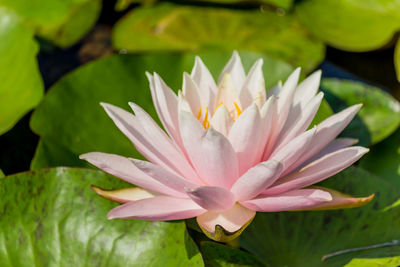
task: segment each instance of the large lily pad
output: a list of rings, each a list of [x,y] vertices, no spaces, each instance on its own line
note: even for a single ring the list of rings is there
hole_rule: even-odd
[[[115,178],[98,171],[79,169],[57,168],[23,173],[7,177],[0,180],[0,191],[2,197],[0,201],[0,258],[1,266],[132,266],[136,265],[145,266],[203,266],[202,258],[194,243],[187,234],[184,222],[152,222],[136,220],[106,220],[106,214],[116,204],[99,197],[90,189],[90,184],[97,184],[107,188],[120,187],[126,184]]]
[[[384,139],[396,130],[400,124],[400,103],[389,94],[379,88],[359,82],[346,80],[334,79],[324,79],[321,85],[321,89],[326,93],[325,95],[332,108],[336,112],[348,106],[361,103],[364,104],[357,116],[342,134],[344,136],[359,138],[361,145],[367,145],[376,143]]]
[[[400,190],[400,129],[393,134],[388,138],[376,145],[372,147],[370,152],[363,157],[360,162],[361,166],[394,185],[396,187]]]
[[[113,33],[113,45],[118,49],[123,49],[133,52],[166,51],[196,51],[213,48],[228,51],[235,49],[254,51],[263,53],[290,63],[294,66],[302,66],[307,72],[313,69],[324,59],[324,44],[310,35],[307,30],[301,26],[296,17],[289,14],[281,16],[274,12],[267,10],[245,11],[217,8],[209,8],[189,6],[178,6],[170,4],[162,4],[157,6],[135,9],[129,13],[116,24]]]
[[[353,258],[370,259],[394,257],[400,255],[400,246],[392,246],[347,253],[328,258],[322,263],[321,258],[325,255],[341,250],[378,244],[400,239],[400,205],[390,208],[386,208],[399,198],[400,191],[384,181],[365,171],[353,167],[327,180],[322,185],[360,196],[364,196],[375,192],[375,198],[372,203],[360,208],[346,210],[267,213],[257,214],[255,219],[242,235],[241,243],[244,248],[256,255],[272,266],[334,266],[342,266],[350,262]]]
[[[1,134],[12,128],[19,119],[31,109],[38,104],[43,94],[43,85],[35,58],[39,48],[33,38],[33,33],[23,25],[20,19],[13,13],[5,9],[0,6],[0,82],[0,134]]]
[[[31,128],[42,137],[36,154],[32,164],[33,168],[53,166],[86,166],[84,162],[76,160],[79,154],[94,151],[101,151],[139,158],[141,157],[128,140],[115,126],[102,109],[98,102],[106,102],[129,109],[128,102],[133,101],[140,105],[154,117],[155,115],[145,71],[157,71],[173,89],[181,89],[182,75],[183,71],[190,71],[194,62],[194,54],[158,54],[144,56],[128,55],[117,55],[86,65],[66,76],[51,88],[40,106],[36,109],[31,121]],[[264,56],[264,70],[267,86],[271,88],[279,79],[285,79],[293,69],[287,64]],[[200,55],[208,66],[213,74],[217,75],[230,57],[230,53],[209,52]],[[252,63],[261,55],[249,53],[241,53],[245,68],[249,69]]]
[[[58,45],[63,47],[68,46],[73,44],[89,31],[96,21],[100,12],[101,6],[101,0],[11,0],[0,0],[0,7],[5,7],[16,12],[24,21],[28,25],[39,35],[54,42]]]
[[[296,13],[299,17],[302,23],[315,35],[330,45],[343,50],[359,52],[373,50],[381,47],[388,43],[393,37],[394,33],[400,28],[400,1],[384,0],[371,0],[367,1],[363,0],[353,0],[349,1],[339,0],[303,0],[296,7]]]

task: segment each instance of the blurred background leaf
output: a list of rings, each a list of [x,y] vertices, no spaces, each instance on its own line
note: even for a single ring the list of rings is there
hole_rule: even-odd
[[[268,9],[263,11],[257,10],[236,10],[220,8],[188,6],[181,6],[169,4],[161,4],[155,6],[135,9],[119,21],[113,29],[113,44],[116,49],[131,52],[180,51],[200,51],[204,49],[216,49],[229,52],[235,49],[252,51],[266,54],[270,56],[287,62],[295,66],[302,66],[307,73],[317,66],[324,58],[325,48],[322,42],[312,37],[309,33],[299,22],[296,16],[289,14],[280,14]]]
[[[0,190],[2,197],[0,204],[0,261],[2,267],[22,266],[132,266],[139,263],[144,266],[204,266],[202,258],[192,239],[188,236],[184,222],[153,222],[138,220],[107,220],[106,216],[109,210],[117,205],[113,202],[101,198],[88,188],[92,183],[109,188],[119,188],[127,184],[100,171],[66,168],[56,168],[27,172],[7,177],[0,180]]]
[[[44,38],[50,40],[58,46],[65,47],[72,45],[91,29],[99,16],[101,8],[102,0],[11,0],[0,0],[0,7],[4,7],[14,11],[23,19],[24,23],[30,27],[35,33]]]
[[[16,14],[0,6],[0,88],[0,134],[4,133],[14,126],[17,121],[31,109],[38,104],[43,95],[43,84],[35,58],[38,51],[38,46],[33,38],[33,34],[30,30],[26,28]]]

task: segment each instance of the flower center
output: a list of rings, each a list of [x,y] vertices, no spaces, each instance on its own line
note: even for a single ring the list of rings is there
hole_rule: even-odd
[[[235,110],[230,111],[230,115],[233,121],[235,121],[242,113],[242,111],[240,107],[237,103],[238,102],[234,102],[233,104],[235,108]],[[203,127],[207,130],[210,126],[210,119],[212,118],[209,118],[209,108],[207,107],[206,106],[205,111],[204,118],[202,122]],[[196,117],[200,122],[202,119],[202,109],[203,108],[199,107],[198,112]],[[223,104],[222,100],[219,105],[215,108],[213,113],[211,117],[212,117],[218,108]]]

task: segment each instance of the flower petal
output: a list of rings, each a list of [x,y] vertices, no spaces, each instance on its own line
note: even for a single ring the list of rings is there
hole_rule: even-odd
[[[362,147],[348,147],[350,148],[345,148],[332,153],[328,154],[304,167],[297,172],[295,172],[285,177],[278,179],[274,185],[267,189],[264,193],[269,194],[279,194],[287,191],[312,185],[325,179],[337,173],[351,165],[369,151],[369,149]]]
[[[320,82],[322,72],[319,70],[313,73],[305,79],[297,86],[293,100],[293,106],[299,105],[302,107],[306,106],[309,102],[316,94],[318,90]]]
[[[201,57],[195,56],[195,63],[191,73],[192,78],[197,85],[200,90],[199,91],[201,98],[202,107],[212,107],[215,96],[217,92],[217,87],[213,78],[207,67],[205,65],[200,58]]]
[[[178,112],[177,108],[178,104],[176,95],[165,83],[156,72],[153,77],[150,73],[146,73],[149,80],[152,97],[155,108],[159,118],[164,128],[170,136],[174,140],[176,144],[182,148],[182,143],[179,132],[178,119]]]
[[[251,221],[254,217],[256,213],[255,211],[247,209],[239,204],[235,204],[231,209],[223,212],[219,212],[209,211],[197,217],[197,221],[199,225],[205,234],[210,238],[217,241],[222,242],[226,242],[232,240],[240,235],[240,234],[246,227]]]
[[[243,174],[246,171],[250,168],[255,165],[258,154],[257,153],[261,137],[261,129],[262,131],[261,119],[258,108],[255,104],[253,104],[245,110],[239,118],[233,124],[229,133],[228,138],[231,144],[236,153],[238,159],[239,165],[239,175]]]
[[[317,126],[317,131],[310,145],[310,149],[305,153],[302,156],[299,160],[288,169],[284,171],[284,175],[288,174],[299,166],[306,161],[315,155],[319,152],[327,145],[348,125],[355,115],[359,109],[360,109],[361,105],[354,105],[340,112],[329,117],[322,122]]]
[[[233,124],[233,121],[226,107],[222,103],[217,109],[213,115],[210,122],[211,126],[217,131],[224,135],[224,136],[228,136],[228,134]]]
[[[238,115],[236,110],[237,110],[236,106],[240,107],[241,109],[240,99],[239,101],[238,93],[235,88],[232,76],[228,73],[225,73],[219,85],[217,93],[215,99],[213,111],[218,107],[221,103],[225,105],[232,117],[237,117]]]
[[[185,112],[181,112],[180,119],[181,134],[186,150],[191,161],[197,172],[203,181],[208,185],[217,186],[229,189],[238,177],[238,163],[236,155],[230,143],[223,135],[211,128],[206,131],[204,129],[198,121],[192,115]]]
[[[144,161],[136,159],[130,159],[135,166],[146,174],[164,185],[182,193],[186,193],[185,188],[190,188],[190,189],[198,187],[198,185],[191,182],[183,178],[168,171],[157,165]]]
[[[87,161],[108,173],[118,177],[128,182],[151,191],[157,192],[168,195],[175,196],[185,197],[184,194],[171,188],[165,186],[144,173],[140,170],[127,158],[117,155],[98,152],[91,152],[80,156],[80,159],[83,159]]]
[[[117,218],[126,219],[139,219],[155,221],[177,220],[191,218],[199,215],[207,211],[203,209],[190,199],[182,199],[165,196],[156,196],[156,197],[144,199],[127,203],[119,206],[111,210],[108,214],[107,219],[113,219]]]
[[[326,210],[341,209],[354,208],[363,206],[367,204],[374,198],[374,194],[372,194],[366,197],[362,197],[358,198],[340,192],[332,189],[317,186],[313,186],[310,188],[323,190],[330,193],[332,197],[332,201],[326,202],[321,203],[306,210]]]
[[[266,100],[266,96],[265,85],[262,69],[263,59],[259,59],[252,67],[245,81],[243,86],[240,91],[239,96],[240,101],[243,107],[249,107],[254,101],[260,109],[263,106]]]
[[[135,201],[143,199],[151,198],[160,194],[153,192],[137,187],[130,188],[126,188],[115,190],[104,190],[95,186],[91,185],[91,188],[94,192],[103,197],[110,200],[122,203],[126,203],[128,202]]]
[[[199,109],[203,108],[200,101],[200,94],[199,89],[197,85],[187,73],[185,72],[183,77],[183,81],[182,94],[183,96],[190,106],[193,114],[197,114],[199,110]]]
[[[316,127],[307,131],[293,139],[289,143],[273,153],[270,158],[283,164],[283,171],[289,167],[297,161],[309,148],[309,146],[315,135],[316,131]]]
[[[261,124],[262,130],[261,128],[261,133],[260,142],[257,153],[256,160],[258,162],[262,161],[263,156],[271,133],[272,133],[273,129],[272,124],[273,126],[273,119],[275,116],[274,112],[275,110],[275,98],[276,97],[273,96],[269,97],[260,110]]]
[[[194,190],[188,189],[186,190],[189,197],[200,206],[205,209],[211,211],[222,211],[230,209],[234,205],[236,200],[234,195],[229,191],[225,189],[220,187],[208,186],[203,186],[193,189]]]
[[[283,165],[276,161],[269,161],[263,162],[250,169],[243,175],[238,179],[231,189],[231,192],[235,195],[238,200],[247,200],[252,198],[256,196],[262,192],[266,188],[270,185],[274,183],[275,181],[280,175],[283,169]]]
[[[276,145],[274,146],[278,149],[285,145],[291,140],[299,135],[307,129],[312,121],[321,103],[324,94],[321,91],[317,96],[313,97],[309,103],[303,108],[299,107],[292,109],[284,126],[280,134]]]
[[[234,87],[237,93],[239,93],[239,92],[242,87],[246,77],[245,78],[245,73],[239,54],[235,50],[231,58],[226,65],[220,75],[219,80],[219,84],[221,84],[226,74],[230,74],[232,78]]]
[[[312,207],[321,203],[328,202],[332,200],[332,196],[327,192],[322,190],[316,189],[297,189],[277,195],[272,196],[268,195],[261,195],[254,199],[241,202],[242,205],[250,209],[261,212],[274,212],[296,210],[301,210]]]

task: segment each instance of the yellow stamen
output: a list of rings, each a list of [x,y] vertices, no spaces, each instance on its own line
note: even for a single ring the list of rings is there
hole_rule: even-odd
[[[205,129],[208,129],[209,127],[208,114],[209,110],[207,106],[206,109],[204,120],[202,124]]]
[[[197,115],[197,119],[200,120],[201,116],[201,107],[199,107],[198,114]]]
[[[238,117],[241,115],[242,111],[236,102],[234,102],[234,105],[236,109],[237,114],[237,118]]]

